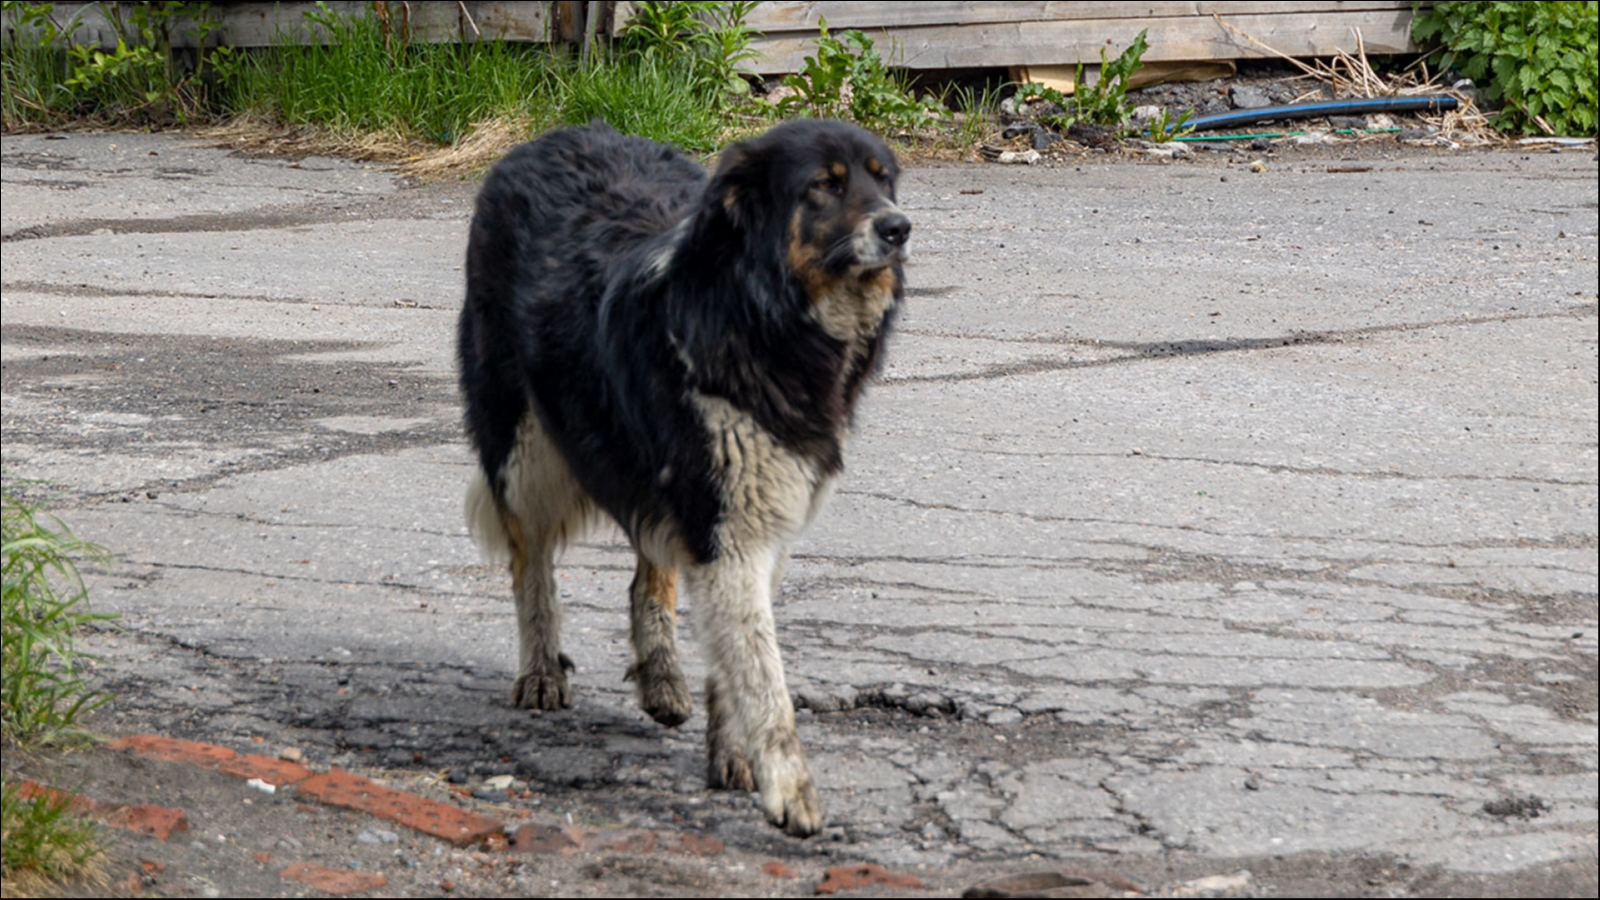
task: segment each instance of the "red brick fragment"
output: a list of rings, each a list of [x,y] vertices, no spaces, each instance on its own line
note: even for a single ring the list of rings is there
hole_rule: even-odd
[[[681,835],[675,849],[679,852],[702,858],[719,855],[725,852],[725,844],[719,839],[712,836],[689,832]]]
[[[298,784],[297,795],[332,805],[366,812],[447,841],[457,846],[465,846],[478,842],[503,831],[503,824],[494,819],[381,785],[369,779],[353,775],[339,769],[332,769],[328,774],[312,776]]]
[[[653,831],[632,831],[623,833],[608,840],[602,845],[604,849],[616,852],[637,855],[642,855],[654,852],[657,848],[659,843],[657,834]]]
[[[273,856],[270,852],[258,851],[252,854],[253,858],[260,864],[264,865],[268,863],[272,860]]]
[[[23,800],[29,802],[43,801],[53,806],[65,806],[68,812],[77,815],[92,815],[106,811],[109,807],[87,797],[45,786],[31,780],[24,780],[17,787],[18,796]]]
[[[163,807],[152,804],[136,804],[117,808],[104,816],[103,821],[108,825],[137,833],[150,835],[165,842],[174,833],[188,830],[189,825],[185,811],[181,809]]]
[[[882,885],[892,888],[924,890],[924,883],[915,876],[893,873],[876,864],[860,864],[851,866],[837,866],[826,868],[824,880],[814,889],[817,894],[833,894],[841,891],[852,890],[874,885]]]
[[[110,749],[127,749],[142,757],[171,762],[186,763],[205,768],[215,768],[220,764],[238,756],[234,751],[217,745],[148,735],[120,738],[109,745]]]
[[[783,863],[778,861],[769,861],[762,866],[762,872],[774,878],[793,879],[797,879],[801,876],[795,870]]]
[[[33,802],[41,799],[52,804],[65,803],[70,813],[91,817],[113,827],[154,836],[165,842],[174,832],[188,830],[186,813],[181,809],[167,808],[151,804],[121,805],[105,802],[44,786],[30,780],[24,780],[17,787],[19,797],[25,801]]]
[[[555,855],[570,856],[583,850],[582,834],[575,835],[562,828],[537,824],[525,824],[507,836],[508,850],[515,852],[536,855]]]
[[[280,878],[305,884],[331,895],[345,895],[359,893],[384,886],[388,883],[384,874],[348,869],[337,869],[309,863],[297,863],[281,871]]]
[[[216,768],[220,772],[246,779],[255,778],[275,786],[281,786],[295,784],[310,777],[313,773],[304,766],[262,755],[248,754],[222,763]]]

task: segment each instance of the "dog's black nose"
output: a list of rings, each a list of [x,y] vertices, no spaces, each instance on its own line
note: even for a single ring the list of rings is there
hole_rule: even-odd
[[[903,215],[896,213],[877,219],[874,224],[874,228],[879,238],[889,244],[895,246],[901,246],[908,240],[911,229],[911,224],[908,218]]]

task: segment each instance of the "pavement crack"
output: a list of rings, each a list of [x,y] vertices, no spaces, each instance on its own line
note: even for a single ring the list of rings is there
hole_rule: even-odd
[[[1597,482],[1512,475],[1485,475],[1466,473],[1424,475],[1395,471],[1369,471],[1349,470],[1323,466],[1304,467],[1275,463],[1153,453],[1147,450],[1134,454],[1123,452],[1081,452],[1041,451],[1027,452],[966,445],[954,445],[950,449],[986,455],[1031,458],[1127,459],[1133,456],[1145,459],[1173,462],[1192,462],[1219,466],[1238,467],[1285,474],[1342,477],[1379,481],[1397,480],[1418,482],[1463,481],[1496,483],[1505,482],[1571,487],[1593,487]]]
[[[1147,342],[1112,341],[1087,339],[1073,340],[1074,344],[1124,351],[1124,355],[1086,360],[1039,357],[988,365],[975,371],[926,375],[908,375],[881,379],[884,386],[923,383],[954,383],[991,380],[1075,369],[1114,366],[1147,360],[1212,355],[1221,353],[1250,352],[1288,347],[1343,343],[1381,334],[1412,332],[1444,327],[1466,326],[1515,321],[1594,317],[1600,309],[1600,304],[1590,302],[1554,312],[1459,317],[1425,322],[1391,324],[1330,331],[1296,331],[1273,337],[1211,339],[1181,339]]]
[[[458,596],[459,592],[399,581],[339,578],[329,578],[289,573],[277,573],[245,568],[122,558],[127,564],[165,570],[194,571],[245,576],[270,580],[337,586],[377,587],[386,589],[407,591],[429,596],[448,597]],[[112,575],[116,573],[102,571],[97,574]],[[87,567],[85,571],[97,571]]]
[[[13,281],[0,285],[2,290],[41,295],[86,298],[112,298],[145,297],[167,299],[222,300],[301,306],[315,305],[332,309],[361,310],[375,308],[367,304],[341,302],[337,300],[310,297],[277,296],[262,294],[233,294],[221,292],[164,290],[130,287],[112,288],[84,283],[70,284],[33,281]],[[420,301],[410,300],[376,308],[427,311],[449,310],[449,307],[430,305]]]

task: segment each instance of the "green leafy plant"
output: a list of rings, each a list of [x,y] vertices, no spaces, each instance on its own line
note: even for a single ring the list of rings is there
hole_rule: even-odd
[[[1113,59],[1106,59],[1106,48],[1101,48],[1101,77],[1091,85],[1083,84],[1083,65],[1080,61],[1074,80],[1077,90],[1071,97],[1050,86],[1032,82],[1023,83],[1016,88],[1016,98],[1026,102],[1041,98],[1062,110],[1057,114],[1046,115],[1039,121],[1064,132],[1077,122],[1088,122],[1112,128],[1122,127],[1131,111],[1128,101],[1128,80],[1138,70],[1148,46],[1142,30],[1129,46]]]
[[[236,64],[236,53],[228,47],[207,47],[211,35],[220,27],[209,2],[98,3],[117,44],[110,51],[72,41],[87,5],[64,24],[56,22],[54,4],[31,4],[7,1],[3,10],[12,35],[4,59],[4,109],[7,122],[47,121],[73,114],[89,114],[103,119],[174,120],[180,122],[215,111],[215,92]],[[173,39],[179,29],[188,29],[197,47],[190,56],[174,52]]]
[[[109,697],[89,686],[84,665],[90,658],[75,650],[74,633],[91,624],[114,617],[89,610],[86,589],[72,556],[104,557],[104,550],[76,538],[64,524],[6,492],[0,502],[0,575],[4,578],[0,600],[0,733],[6,740],[50,742],[78,736],[78,718],[105,703]]]
[[[949,112],[938,99],[930,96],[915,98],[903,77],[896,77],[876,50],[872,39],[859,30],[846,30],[837,37],[830,35],[825,19],[819,19],[818,54],[805,57],[801,72],[784,77],[782,84],[795,92],[778,103],[779,114],[842,118],[849,118],[866,127],[879,129],[924,127],[945,118]]]
[[[1174,121],[1169,110],[1163,107],[1159,114],[1149,122],[1147,136],[1150,141],[1156,143],[1163,143],[1170,142],[1175,138],[1189,134],[1193,131],[1193,127],[1186,127],[1186,124],[1193,113],[1193,109],[1184,110]]]
[[[1081,62],[1077,68],[1078,91],[1075,97],[1078,107],[1090,121],[1100,125],[1119,126],[1127,120],[1131,109],[1126,99],[1130,77],[1142,66],[1142,56],[1148,48],[1145,30],[1141,30],[1130,45],[1114,60],[1108,61],[1105,49],[1100,49],[1101,63],[1100,78],[1086,89],[1083,86],[1083,67]]]
[[[72,61],[72,73],[65,84],[75,95],[100,107],[126,104],[131,97],[135,107],[155,102],[168,94],[171,86],[165,82],[165,60],[148,46],[130,46],[120,36],[115,49],[108,53],[86,45],[73,45],[69,50],[69,57]]]
[[[9,38],[0,59],[0,116],[7,127],[30,122],[49,122],[61,117],[74,102],[64,83],[67,73],[62,37],[77,26],[76,16],[64,26],[55,19],[53,4],[24,3],[19,0],[4,0],[0,10]]]
[[[78,729],[78,719],[110,698],[89,686],[84,663],[91,659],[74,648],[74,634],[84,627],[113,617],[88,610],[87,593],[72,556],[102,557],[105,552],[74,537],[62,523],[7,491],[0,492],[0,643],[0,736],[6,744],[59,742],[84,737]],[[0,864],[10,893],[12,877],[22,873],[57,879],[79,874],[98,853],[94,826],[71,810],[72,797],[56,792],[25,798],[9,780],[0,785]]]
[[[748,72],[740,66],[758,55],[750,46],[758,31],[745,23],[758,2],[707,2],[688,0],[684,2],[642,2],[636,5],[632,16],[618,36],[623,53],[647,56],[665,64],[682,63],[689,68],[697,89],[705,89],[722,105],[749,93]]]
[[[1019,100],[1028,101],[1041,99],[1054,105],[1062,111],[1039,118],[1043,124],[1064,131],[1080,121],[1115,128],[1125,124],[1131,113],[1131,107],[1126,98],[1130,77],[1142,66],[1142,56],[1148,48],[1145,31],[1141,30],[1131,44],[1113,60],[1108,60],[1105,48],[1101,49],[1100,78],[1092,85],[1085,85],[1085,69],[1081,63],[1077,66],[1075,77],[1076,91],[1071,97],[1054,88],[1032,82],[1019,85],[1015,95]]]
[[[1418,3],[1411,36],[1420,44],[1433,47],[1441,69],[1454,68],[1483,87],[1490,99],[1506,105],[1491,121],[1497,129],[1527,133],[1537,131],[1562,135],[1594,135],[1600,118],[1600,31],[1596,0],[1561,0],[1557,2],[1467,2],[1440,0],[1427,8]]]

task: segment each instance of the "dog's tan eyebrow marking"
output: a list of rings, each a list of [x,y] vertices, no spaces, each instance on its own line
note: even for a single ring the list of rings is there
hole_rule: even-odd
[[[865,166],[868,171],[875,176],[883,173],[884,167],[882,163],[875,157],[869,157],[866,161]]]
[[[835,161],[830,165],[829,170],[834,177],[843,178],[848,174],[848,168],[845,163],[839,161]]]

